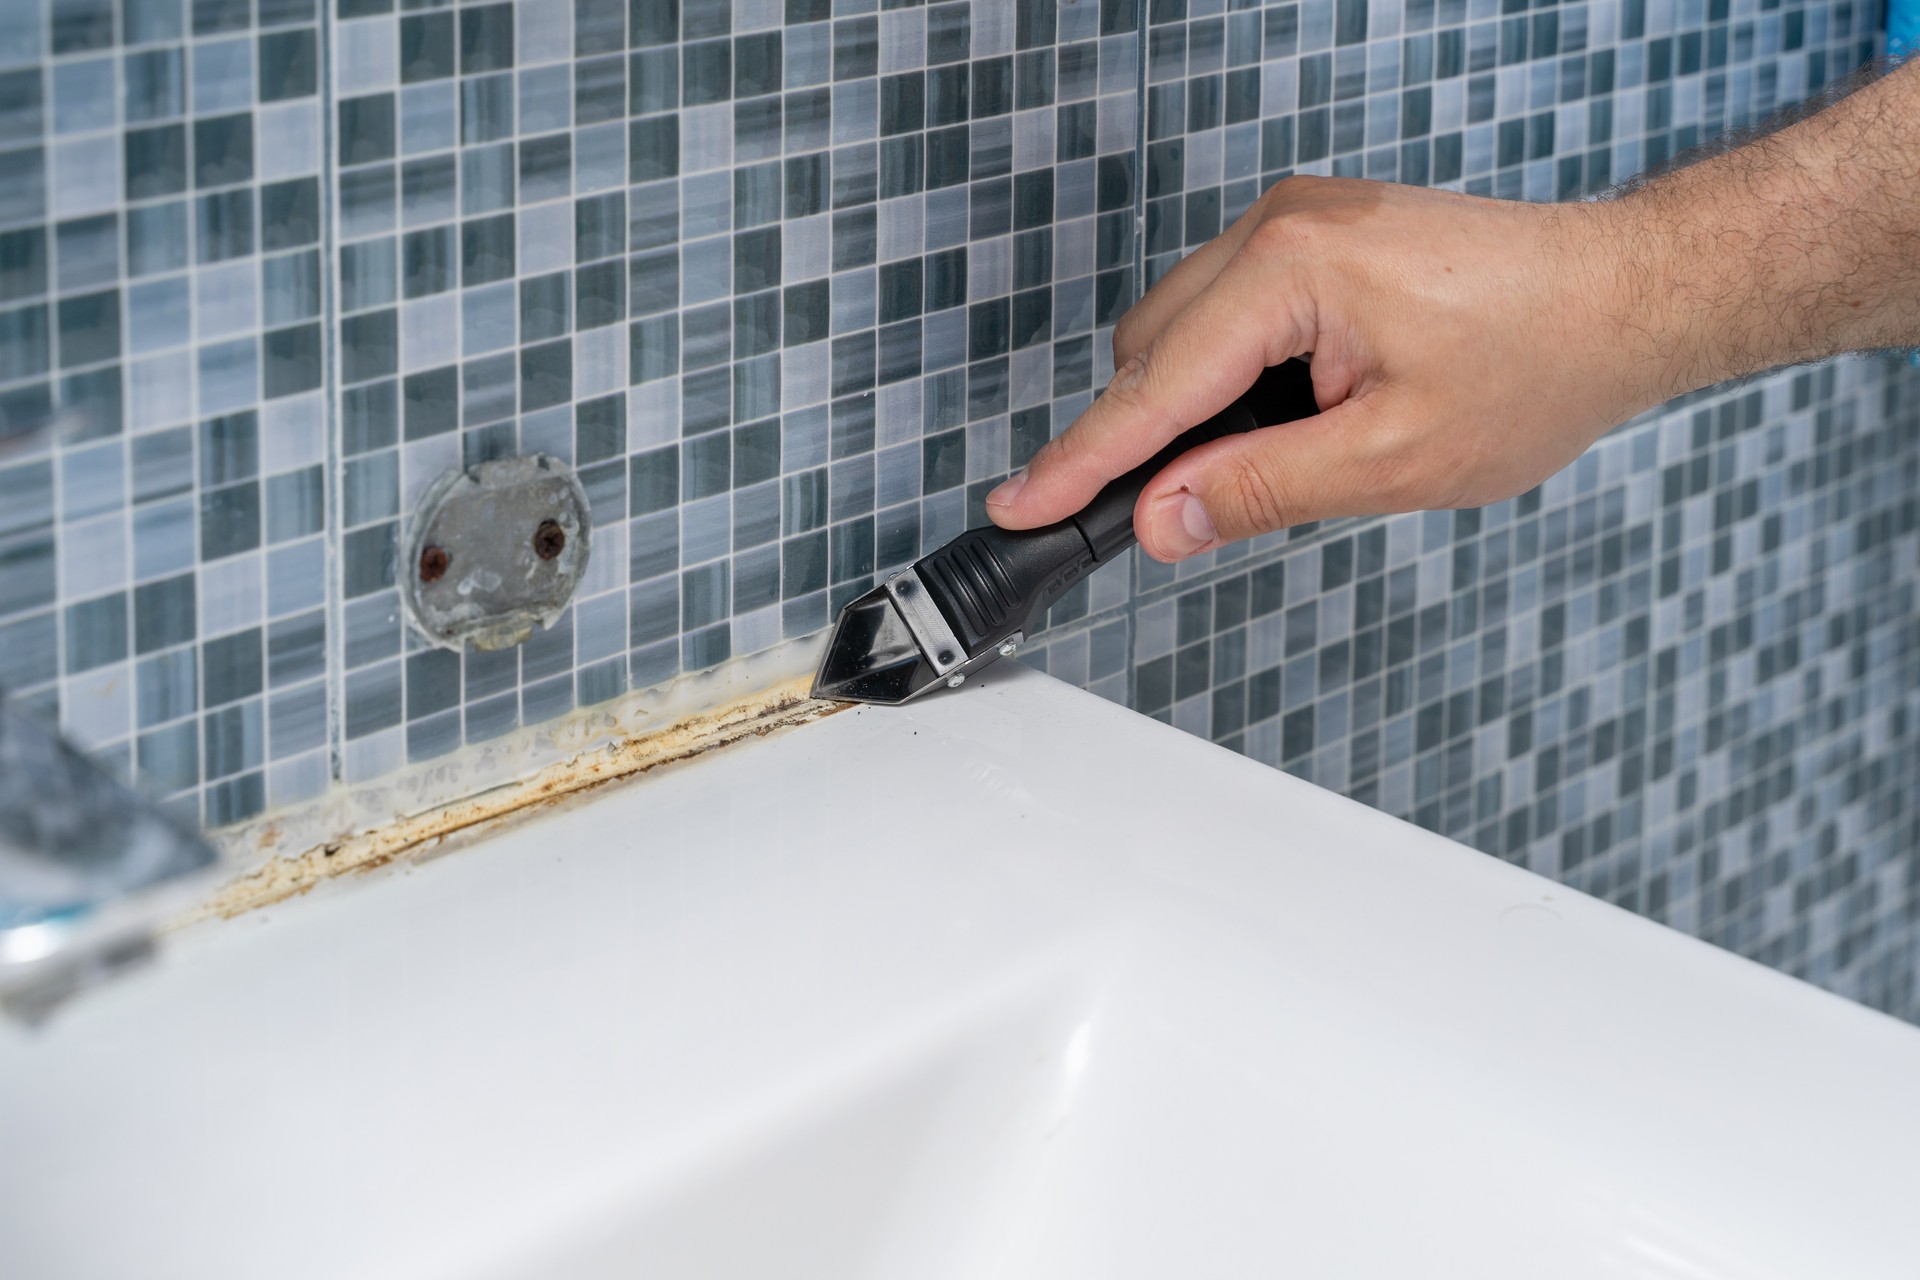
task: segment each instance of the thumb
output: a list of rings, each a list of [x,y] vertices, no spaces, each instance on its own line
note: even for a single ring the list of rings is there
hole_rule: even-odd
[[[1295,525],[1342,516],[1402,510],[1394,469],[1370,442],[1379,439],[1377,409],[1362,400],[1348,400],[1309,419],[1277,425],[1211,442],[1177,458],[1148,483],[1135,509],[1135,529],[1142,547],[1156,559],[1171,563],[1227,543]]]

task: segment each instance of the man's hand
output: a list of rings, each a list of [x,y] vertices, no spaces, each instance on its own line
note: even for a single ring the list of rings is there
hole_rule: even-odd
[[[1569,463],[1605,428],[1661,398],[1653,379],[1622,358],[1619,286],[1612,274],[1607,205],[1521,205],[1372,182],[1293,178],[1276,185],[1224,234],[1179,264],[1123,318],[1115,333],[1116,376],[1071,430],[1041,449],[1027,472],[988,496],[988,513],[1002,526],[1024,529],[1079,511],[1103,485],[1236,398],[1268,366],[1310,351],[1319,417],[1214,442],[1175,461],[1150,483],[1136,508],[1135,525],[1147,553],[1169,562],[1272,529],[1335,516],[1486,503],[1522,491]]]
[[[1125,316],[1115,332],[1116,377],[1083,416],[986,500],[990,517],[1004,528],[1031,528],[1075,513],[1106,484],[1239,396],[1265,367],[1310,352],[1319,417],[1224,439],[1186,453],[1147,485],[1134,516],[1146,552],[1170,562],[1258,533],[1328,517],[1487,504],[1526,490],[1569,463],[1608,428],[1683,391],[1784,363],[1920,338],[1920,150],[1905,124],[1920,115],[1920,68],[1903,68],[1811,118],[1606,202],[1525,205],[1373,182],[1294,178],[1280,182],[1226,232],[1178,265]]]

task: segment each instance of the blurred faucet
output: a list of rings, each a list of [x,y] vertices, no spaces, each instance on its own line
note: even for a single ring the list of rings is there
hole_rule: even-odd
[[[203,890],[218,856],[205,841],[22,710],[9,704],[0,690],[0,1011],[34,1023],[78,990],[150,956],[161,924]]]

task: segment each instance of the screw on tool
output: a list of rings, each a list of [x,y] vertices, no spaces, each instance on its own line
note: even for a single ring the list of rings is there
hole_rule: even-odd
[[[445,549],[437,545],[428,545],[422,549],[418,569],[420,579],[424,582],[433,582],[439,580],[445,573],[450,563],[450,555]]]
[[[552,560],[562,552],[566,543],[566,534],[559,524],[551,520],[540,523],[533,537],[533,547],[537,555],[543,560]]]

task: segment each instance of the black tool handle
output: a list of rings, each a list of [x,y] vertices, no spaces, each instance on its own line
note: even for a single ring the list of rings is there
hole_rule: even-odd
[[[1220,413],[1177,437],[1154,456],[1108,484],[1072,520],[1080,529],[1097,562],[1104,563],[1132,546],[1137,541],[1132,516],[1146,485],[1171,462],[1193,449],[1226,436],[1308,417],[1318,412],[1307,363],[1298,359],[1264,370],[1254,386]]]
[[[1294,359],[1265,370],[1252,388],[1220,413],[1179,436],[1145,462],[1105,486],[1080,513],[1054,524],[1026,531],[1009,531],[990,525],[967,531],[914,566],[971,657],[1024,629],[1031,616],[1050,605],[1089,572],[1123,553],[1136,542],[1132,515],[1145,486],[1170,462],[1192,449],[1228,435],[1308,417],[1318,412],[1307,363]]]

